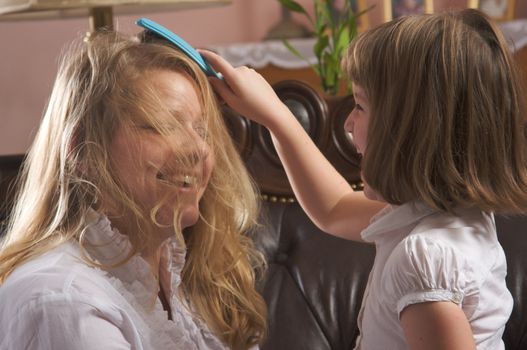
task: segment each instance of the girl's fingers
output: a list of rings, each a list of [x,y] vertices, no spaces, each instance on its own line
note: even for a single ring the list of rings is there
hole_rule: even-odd
[[[197,50],[203,57],[209,63],[213,69],[222,74],[223,78],[222,80],[213,77],[209,79],[215,90],[227,101],[225,94],[228,93],[232,94],[236,94],[235,86],[236,78],[236,69],[228,62],[220,56],[210,51],[204,50]]]
[[[198,51],[205,59],[214,69],[222,74],[228,80],[233,76],[235,72],[235,68],[228,62],[222,57],[213,52],[207,50],[203,50],[199,49]]]
[[[233,93],[229,86],[223,81],[214,77],[209,77],[208,79],[213,88],[216,93],[216,94],[220,96],[222,100],[228,104],[234,94]]]
[[[273,106],[279,106],[281,102],[276,95],[273,89],[261,75],[252,69],[244,66],[235,68],[222,57],[212,52],[204,50],[199,50],[199,52],[208,63],[217,71],[223,75],[223,80],[212,77],[209,78],[209,81],[215,91],[230,107],[239,113],[250,118],[258,119],[264,121],[271,118],[273,114]]]

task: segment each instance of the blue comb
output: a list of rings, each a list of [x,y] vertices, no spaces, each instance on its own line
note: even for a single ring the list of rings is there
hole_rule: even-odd
[[[167,40],[174,45],[185,54],[195,62],[202,70],[207,76],[212,76],[217,78],[222,79],[221,74],[217,73],[203,58],[194,48],[183,39],[171,31],[159,24],[153,21],[146,18],[141,18],[135,22],[136,24],[161,37]]]

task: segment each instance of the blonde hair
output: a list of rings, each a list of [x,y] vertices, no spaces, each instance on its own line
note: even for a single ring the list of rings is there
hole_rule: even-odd
[[[70,239],[82,240],[86,224],[86,215],[90,208],[104,210],[104,200],[101,207],[101,196],[108,197],[121,208],[136,215],[138,229],[127,232],[134,249],[133,254],[149,243],[148,229],[155,229],[150,215],[143,212],[116,178],[108,153],[113,133],[120,124],[138,116],[149,122],[162,134],[162,129],[149,115],[163,112],[147,77],[149,72],[168,70],[186,74],[195,85],[206,124],[206,139],[216,161],[209,184],[200,203],[200,219],[196,225],[186,230],[185,235],[175,226],[175,234],[186,242],[187,258],[182,274],[182,289],[197,314],[225,344],[234,349],[246,349],[260,342],[266,331],[266,310],[264,301],[255,288],[255,272],[264,267],[263,259],[245,233],[255,225],[259,207],[255,189],[226,129],[212,90],[205,76],[194,62],[167,44],[156,41],[146,42],[134,37],[129,38],[113,32],[98,34],[87,43],[77,43],[63,59],[47,109],[21,172],[19,189],[7,232],[0,253],[0,282],[4,281],[15,268],[27,260],[41,254]]]
[[[457,206],[476,206],[486,211],[509,213],[525,213],[527,206],[527,172],[524,95],[519,80],[519,76],[504,39],[495,25],[476,9],[430,15],[410,16],[392,21],[359,36],[350,46],[344,65],[350,79],[365,90],[371,109],[368,133],[368,144],[362,163],[364,180],[389,203],[398,204],[420,200],[438,209],[450,211]]]

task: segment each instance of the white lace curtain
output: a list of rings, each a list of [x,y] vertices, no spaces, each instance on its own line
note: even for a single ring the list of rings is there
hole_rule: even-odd
[[[316,39],[310,38],[308,39],[291,39],[290,42],[306,60],[303,60],[292,54],[281,41],[267,41],[248,43],[233,44],[226,46],[210,46],[208,48],[218,53],[226,59],[234,66],[248,65],[256,69],[262,68],[268,65],[272,65],[286,69],[298,69],[307,67],[317,61],[312,51]],[[499,23],[499,25],[513,52],[521,49],[527,45],[527,19],[520,19],[512,21]]]

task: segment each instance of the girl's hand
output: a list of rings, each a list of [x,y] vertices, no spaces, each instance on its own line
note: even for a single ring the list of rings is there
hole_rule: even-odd
[[[300,204],[311,219],[321,230],[346,239],[361,240],[361,231],[368,226],[370,219],[384,204],[368,200],[362,193],[355,192],[347,182],[333,167],[320,151],[303,127],[285,105],[279,99],[272,88],[259,73],[246,67],[234,68],[218,55],[205,51],[199,51],[210,65],[223,75],[224,79],[210,78],[210,83],[225,102],[242,115],[262,124],[271,132],[273,143],[283,165],[290,183]]]
[[[272,130],[274,125],[280,121],[282,113],[290,113],[286,106],[283,104],[267,81],[258,73],[253,69],[244,66],[235,68],[220,56],[212,52],[204,50],[198,51],[214,69],[223,75],[224,81],[210,76],[209,80],[215,90],[228,105],[242,115],[247,117],[263,125]]]

